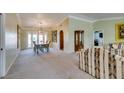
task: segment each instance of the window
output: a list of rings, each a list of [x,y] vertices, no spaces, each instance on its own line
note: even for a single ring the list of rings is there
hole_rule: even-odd
[[[47,33],[38,33],[40,34],[36,33],[30,32],[28,34],[28,41],[27,39],[28,43],[28,48],[34,47],[33,46],[33,41],[34,41],[39,44],[46,43],[47,41]]]
[[[47,34],[44,34],[44,41],[46,44],[47,40]]]
[[[28,33],[28,48],[32,47],[31,46],[31,35],[32,34]]]
[[[39,43],[37,42],[38,40],[37,34],[33,34],[32,37],[32,41],[36,41],[34,42]]]
[[[39,43],[44,43],[43,40],[43,34],[40,34],[39,37]]]

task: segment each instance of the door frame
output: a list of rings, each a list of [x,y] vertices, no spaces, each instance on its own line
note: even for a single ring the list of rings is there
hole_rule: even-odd
[[[83,45],[83,48],[81,49],[84,49],[84,32],[86,31],[82,30],[75,30],[74,33],[74,51],[76,52],[77,51],[76,48],[76,33],[80,33],[78,35],[78,44],[80,43],[80,39],[82,41],[82,45],[81,46]],[[80,35],[81,35],[81,36],[80,37]]]
[[[5,58],[5,14],[0,14],[0,54],[1,52],[0,61],[0,78],[5,76],[5,66],[6,65],[5,61],[6,63]],[[2,49],[2,50],[1,51],[1,49]]]
[[[60,41],[59,39],[60,45],[59,44],[60,48],[58,49],[63,50],[64,50],[64,31],[62,30],[61,29],[59,34],[60,36]],[[63,35],[63,39],[62,37],[63,41],[63,49],[61,49],[61,31]]]
[[[20,49],[20,27],[17,23],[17,49]]]

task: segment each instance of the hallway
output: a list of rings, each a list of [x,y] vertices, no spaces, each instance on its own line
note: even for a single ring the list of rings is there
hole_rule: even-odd
[[[28,50],[21,51],[20,55],[19,56],[14,64],[9,71],[6,77],[4,78],[11,79],[81,79],[90,79],[95,78],[82,71],[78,68],[78,60],[75,54],[67,54],[63,52],[52,52],[54,51],[45,54],[41,54],[37,55],[34,53],[32,49],[28,49]]]

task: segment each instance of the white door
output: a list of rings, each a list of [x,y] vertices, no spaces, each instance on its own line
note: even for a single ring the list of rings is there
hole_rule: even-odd
[[[5,40],[4,27],[4,16],[3,18],[4,15],[0,13],[0,77],[4,76],[5,74],[5,44],[4,40]]]

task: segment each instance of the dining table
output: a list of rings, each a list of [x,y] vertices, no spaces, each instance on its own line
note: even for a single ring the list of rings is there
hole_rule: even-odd
[[[34,46],[34,50],[38,55],[39,51],[39,50],[44,53],[46,49],[46,52],[49,52],[49,44],[47,43],[36,43]]]

